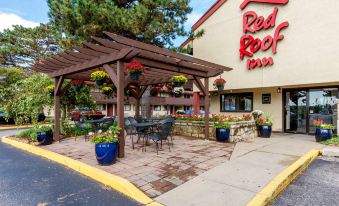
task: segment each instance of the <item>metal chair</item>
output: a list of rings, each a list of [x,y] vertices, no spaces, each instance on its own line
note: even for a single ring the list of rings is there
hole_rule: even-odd
[[[171,116],[169,116],[164,119],[160,121],[159,120],[159,124],[163,124],[167,122],[171,122],[172,124],[172,126],[170,134],[171,142],[173,148],[174,143],[173,142],[173,130],[175,123],[175,119]]]
[[[134,149],[134,135],[138,135],[136,128],[135,128],[127,118],[125,118],[125,130],[127,135],[129,135],[132,140],[132,149]]]
[[[159,147],[158,142],[159,144],[159,140],[160,142],[162,147],[162,142],[165,141],[167,141],[169,147],[169,151],[171,151],[170,148],[170,143],[168,139],[168,135],[169,137],[171,132],[172,126],[172,122],[169,121],[164,123],[160,125],[159,124],[158,130],[157,132],[149,135],[148,138],[148,139],[153,140],[156,144],[157,155],[158,155]],[[146,145],[145,147],[145,152],[146,150]]]

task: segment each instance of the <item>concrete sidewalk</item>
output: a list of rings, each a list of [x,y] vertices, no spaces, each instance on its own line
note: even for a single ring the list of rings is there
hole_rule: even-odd
[[[224,163],[202,174],[180,186],[156,198],[157,201],[168,206],[203,206],[208,205],[219,206],[244,206],[267,184],[277,175],[300,157],[312,149],[323,149],[324,145],[316,143],[313,136],[290,134],[275,134],[269,139],[257,138],[252,142],[243,142],[237,144],[233,153],[230,161]]]

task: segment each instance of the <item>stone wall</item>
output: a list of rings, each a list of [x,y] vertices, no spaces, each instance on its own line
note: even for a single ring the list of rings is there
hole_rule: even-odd
[[[231,122],[230,125],[231,125],[230,132],[230,142],[237,142],[244,141],[257,137],[256,126],[254,121],[244,121],[242,122]],[[205,127],[204,122],[198,121],[185,121],[177,120],[174,129],[174,134],[177,135],[195,137],[199,138],[204,139]],[[214,122],[210,123],[209,135],[209,139],[216,139],[216,134],[214,126]]]

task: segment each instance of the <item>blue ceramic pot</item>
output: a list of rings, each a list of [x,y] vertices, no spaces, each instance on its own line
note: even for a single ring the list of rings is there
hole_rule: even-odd
[[[218,85],[217,87],[218,91],[223,91],[224,89],[224,85]]]
[[[96,158],[99,164],[104,165],[106,165],[114,163],[116,160],[118,144],[116,143],[99,143],[95,145]]]
[[[130,73],[130,79],[133,81],[138,81],[140,76],[140,73],[138,72],[132,72],[134,73]]]
[[[102,86],[104,83],[105,79],[98,79],[96,80],[95,81],[96,85],[98,86]]]
[[[272,130],[272,126],[269,126],[265,125],[263,126],[259,126],[258,129],[258,133],[259,135],[257,136],[265,138],[270,138],[271,136]]]
[[[230,133],[230,129],[222,128],[216,128],[216,137],[217,141],[222,142],[229,141]]]
[[[326,129],[316,128],[315,136],[316,140],[316,142],[319,142],[324,141],[330,139],[331,139],[332,135],[332,130],[330,129]]]
[[[37,141],[42,145],[48,145],[53,143],[53,132],[51,131],[47,131],[49,132],[37,132]]]

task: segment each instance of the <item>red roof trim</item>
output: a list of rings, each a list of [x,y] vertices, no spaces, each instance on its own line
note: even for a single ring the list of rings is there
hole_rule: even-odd
[[[202,17],[193,25],[191,29],[193,32],[198,28],[212,15],[228,0],[217,0],[208,10],[208,11],[204,13]],[[190,36],[189,38],[184,41],[180,46],[180,48],[181,48],[187,45],[192,39]]]
[[[193,38],[189,37],[180,45],[180,48],[182,48],[188,44],[192,39]]]
[[[215,2],[203,16],[192,26],[192,31],[194,31],[203,23],[212,15],[228,0],[217,0],[217,2]]]

